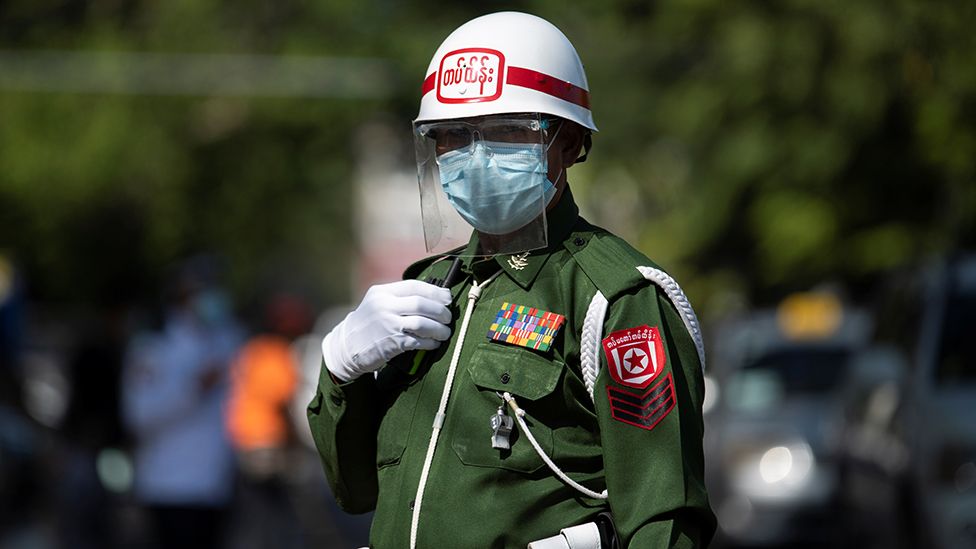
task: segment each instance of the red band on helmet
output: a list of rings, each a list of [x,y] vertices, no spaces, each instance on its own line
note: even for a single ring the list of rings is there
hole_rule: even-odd
[[[571,83],[533,70],[509,66],[506,83],[512,85],[528,88],[550,95],[588,109],[590,108],[588,91]],[[437,71],[427,76],[422,85],[422,96],[435,89],[437,80]]]
[[[508,72],[506,83],[539,91],[585,108],[589,110],[589,99],[588,92],[584,89],[571,83],[533,70],[510,66]]]
[[[433,91],[436,85],[437,75],[437,71],[427,76],[423,83],[422,88],[422,95],[426,95],[427,92]]]

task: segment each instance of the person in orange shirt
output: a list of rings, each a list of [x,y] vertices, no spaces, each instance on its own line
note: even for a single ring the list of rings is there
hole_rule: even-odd
[[[297,547],[301,545],[294,509],[290,502],[287,474],[295,439],[288,410],[299,381],[299,366],[291,348],[292,340],[303,333],[309,324],[311,315],[303,303],[292,296],[274,296],[265,309],[265,331],[254,335],[242,348],[231,369],[231,390],[226,417],[227,432],[237,454],[241,477],[239,503],[243,518],[240,522],[246,533],[240,533],[240,541],[250,548]]]
[[[241,453],[263,452],[279,449],[287,445],[291,433],[285,410],[293,395],[298,379],[295,359],[292,354],[289,341],[283,337],[271,334],[260,334],[249,340],[241,351],[232,369],[232,391],[228,409],[228,430],[235,448]]]

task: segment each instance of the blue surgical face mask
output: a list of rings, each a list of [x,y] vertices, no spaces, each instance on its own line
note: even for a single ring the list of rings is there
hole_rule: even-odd
[[[437,159],[442,187],[452,205],[469,224],[480,232],[496,235],[512,233],[530,223],[542,213],[555,194],[556,188],[547,177],[548,170],[546,148],[543,144],[488,142],[476,140],[468,146],[442,154]]]

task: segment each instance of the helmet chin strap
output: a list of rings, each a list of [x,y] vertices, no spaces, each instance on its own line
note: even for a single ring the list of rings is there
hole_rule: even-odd
[[[580,163],[585,162],[592,147],[592,134],[588,131],[586,131],[583,140],[582,149],[582,153],[575,161],[575,163]]]

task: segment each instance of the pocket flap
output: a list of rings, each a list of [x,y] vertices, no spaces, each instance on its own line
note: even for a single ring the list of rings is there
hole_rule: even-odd
[[[501,392],[508,392],[526,399],[535,400],[552,393],[558,383],[564,365],[562,361],[542,356],[530,350],[519,347],[490,342],[481,342],[476,349],[468,368],[469,375],[477,386]]]

